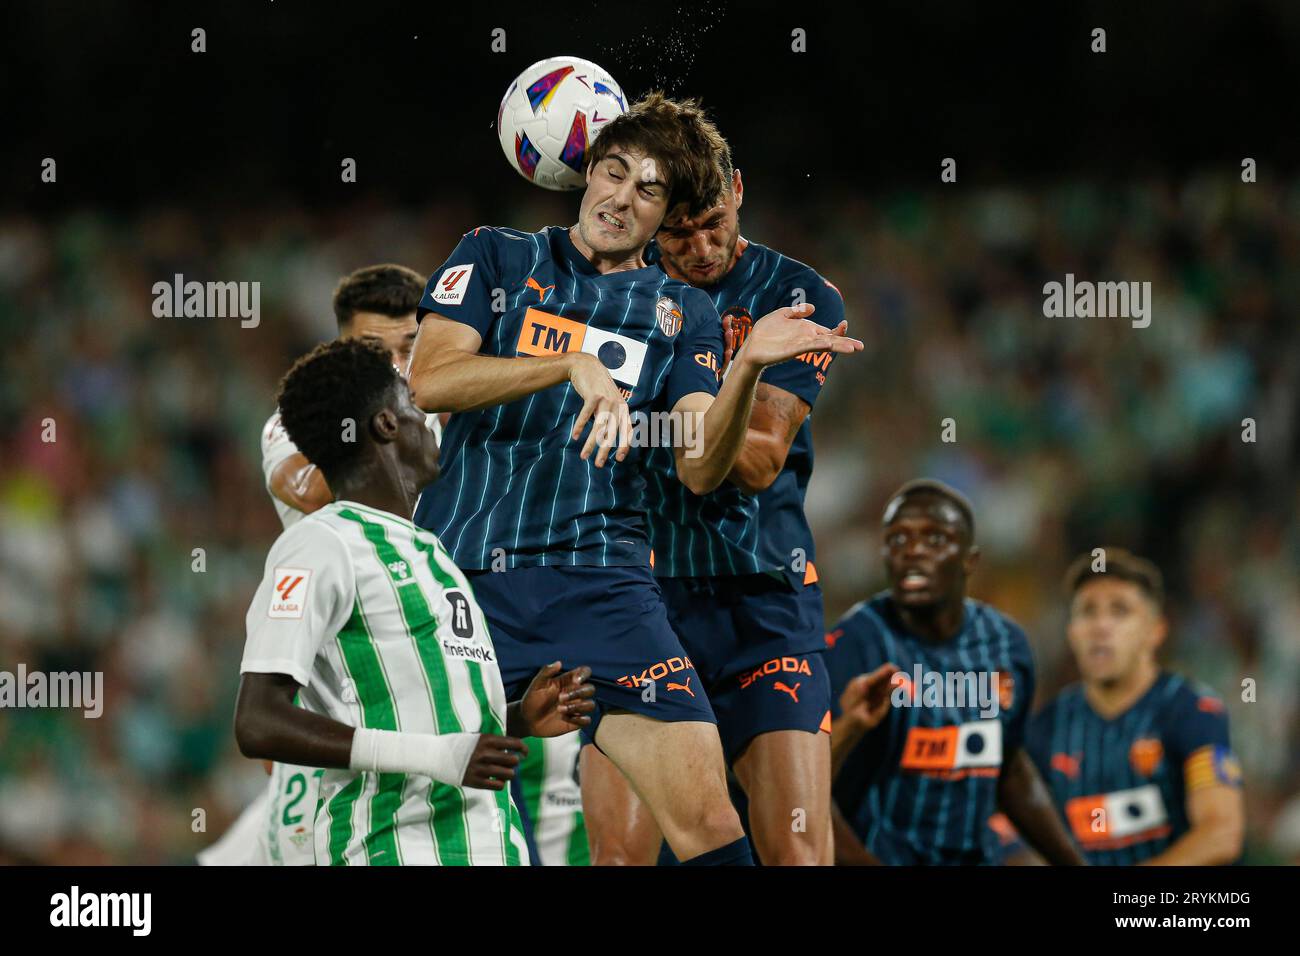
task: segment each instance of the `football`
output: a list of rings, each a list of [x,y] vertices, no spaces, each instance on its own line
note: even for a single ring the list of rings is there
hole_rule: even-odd
[[[587,148],[607,122],[626,110],[623,91],[606,70],[587,60],[567,55],[542,60],[525,69],[509,86],[500,104],[497,121],[499,140],[508,160],[522,176],[539,186],[556,191],[581,188],[585,182],[585,160]]]

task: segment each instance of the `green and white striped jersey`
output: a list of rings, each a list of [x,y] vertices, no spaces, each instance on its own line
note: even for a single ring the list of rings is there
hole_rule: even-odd
[[[585,866],[590,864],[589,846],[582,808],[578,771],[578,760],[582,743],[577,731],[550,738],[526,738],[529,753],[519,766],[517,776],[525,812],[531,822],[534,846],[538,857],[533,863],[545,866]]]
[[[435,536],[404,519],[354,502],[336,501],[288,528],[270,549],[262,582],[247,613],[247,643],[240,672],[289,674],[300,684],[299,706],[354,726],[418,733],[504,732],[506,700],[486,623],[466,580]],[[449,786],[418,775],[325,770],[314,825],[316,863],[339,865],[515,865],[529,862],[518,815],[507,790],[498,792]]]

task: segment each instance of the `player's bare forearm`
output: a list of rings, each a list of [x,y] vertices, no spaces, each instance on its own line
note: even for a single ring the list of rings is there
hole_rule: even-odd
[[[775,480],[783,465],[786,451],[779,441],[751,426],[747,430],[741,452],[726,479],[746,494],[756,495],[767,489]]]
[[[1193,828],[1159,854],[1141,863],[1146,866],[1214,866],[1231,864],[1241,853],[1241,836],[1226,828],[1203,826]]]
[[[521,701],[515,701],[507,704],[506,713],[506,731],[507,736],[522,737],[530,736],[530,729],[522,711]]]
[[[1142,865],[1228,865],[1241,855],[1244,836],[1244,802],[1240,790],[1233,786],[1217,785],[1190,792],[1187,798],[1187,814],[1191,825],[1189,831],[1159,854],[1145,861]]]
[[[242,676],[235,715],[235,737],[243,756],[303,766],[342,769],[349,768],[355,728],[296,706],[292,702],[300,687],[293,678],[283,674],[263,674],[249,673]]]
[[[674,410],[692,414],[703,411],[698,457],[689,457],[682,448],[674,449],[679,479],[695,494],[704,495],[716,489],[731,471],[744,444],[761,367],[740,358],[734,363],[718,393],[710,402],[705,393],[695,393],[682,398]]]
[[[481,335],[468,325],[430,313],[421,323],[413,349],[408,375],[416,406],[427,412],[449,412],[470,411],[510,402],[569,380],[574,355],[505,358],[480,355]]]
[[[296,452],[286,458],[273,469],[268,487],[274,496],[289,507],[306,514],[310,514],[333,501],[333,494],[320,470],[300,453]]]
[[[837,804],[833,800],[831,806],[835,866],[870,866],[881,865],[880,860],[867,850],[845,819]]]
[[[1085,861],[1069,836],[1054,805],[1051,795],[1024,749],[1017,749],[1004,764],[998,782],[998,805],[1025,839],[1051,865],[1084,865]]]
[[[741,451],[727,479],[747,494],[758,494],[770,487],[783,469],[792,443],[810,409],[804,400],[785,390],[760,381],[756,388],[748,428]]]
[[[508,403],[569,380],[571,355],[536,357],[501,358],[465,352],[447,352],[417,368],[413,357],[409,380],[417,407],[427,412],[466,412]]]

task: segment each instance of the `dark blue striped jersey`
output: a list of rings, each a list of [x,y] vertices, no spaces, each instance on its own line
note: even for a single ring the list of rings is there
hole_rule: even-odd
[[[721,340],[719,317],[706,295],[652,267],[600,274],[572,243],[567,227],[549,227],[536,233],[481,226],[466,235],[428,284],[416,318],[432,312],[473,327],[481,337],[480,355],[503,357],[544,356],[580,351],[598,356],[628,401],[635,425],[693,392],[716,394]],[[602,469],[579,457],[586,434],[576,441],[569,436],[583,401],[568,381],[509,403],[451,416],[441,443],[441,478],[426,489],[417,505],[415,523],[436,533],[460,568],[477,569],[564,565],[648,566],[649,546],[644,509],[643,448],[635,447],[621,464],[610,459]]]
[[[652,449],[647,456],[652,541],[656,575],[670,577],[733,575],[783,571],[796,588],[815,579],[813,541],[802,507],[813,464],[811,416],[803,421],[792,443],[784,468],[770,487],[757,496],[747,495],[728,482],[706,496],[696,496],[676,479],[673,455],[669,449]],[[758,243],[747,242],[733,268],[716,284],[705,289],[721,317],[732,316],[737,333],[737,349],[754,321],[779,308],[810,301],[816,308],[811,320],[833,329],[845,316],[839,291],[810,267]],[[828,352],[806,354],[764,370],[761,381],[793,393],[813,408],[834,355]],[[658,250],[653,244],[646,258],[658,261]]]
[[[1157,855],[1189,830],[1185,799],[1190,791],[1215,784],[1240,785],[1241,772],[1229,746],[1228,720],[1221,698],[1174,673],[1162,673],[1148,691],[1129,709],[1109,721],[1098,715],[1088,703],[1081,684],[1070,685],[1031,720],[1026,744],[1070,831],[1089,862],[1104,865],[1132,865]]]
[[[888,593],[882,593],[850,610],[827,635],[826,659],[832,683],[832,715],[839,718],[838,699],[850,679],[890,661],[899,667],[887,718],[850,753],[833,787],[836,803],[863,844],[885,864],[993,864],[997,858],[997,836],[987,823],[996,808],[998,779],[1005,759],[1022,746],[1034,689],[1034,670],[1028,641],[1017,624],[989,605],[967,598],[961,632],[949,641],[933,643],[906,630]]]

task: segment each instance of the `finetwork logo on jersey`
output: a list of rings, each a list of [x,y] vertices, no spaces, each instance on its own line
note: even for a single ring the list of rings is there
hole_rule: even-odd
[[[310,579],[312,573],[310,569],[283,567],[275,567],[272,578],[274,583],[267,616],[272,619],[302,619],[304,611],[306,596]]]
[[[450,266],[443,273],[437,282],[431,297],[434,302],[443,305],[461,305],[474,269],[474,263],[469,264]]]

